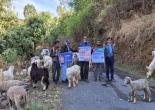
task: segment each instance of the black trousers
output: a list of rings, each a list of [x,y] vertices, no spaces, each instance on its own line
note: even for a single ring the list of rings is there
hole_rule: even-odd
[[[59,62],[53,62],[52,67],[52,74],[53,82],[57,83],[59,81],[60,73],[60,68],[61,70]]]
[[[106,69],[106,79],[107,77],[108,81],[110,76],[111,79],[114,79],[114,57],[105,57]],[[110,72],[111,75],[109,76],[109,74]]]
[[[87,80],[88,78],[89,66],[89,62],[84,62],[86,61],[82,62],[79,62],[81,69],[81,73],[80,73],[82,81],[83,80]]]

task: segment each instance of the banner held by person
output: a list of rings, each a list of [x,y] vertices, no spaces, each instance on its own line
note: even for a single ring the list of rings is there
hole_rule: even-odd
[[[79,61],[89,61],[91,58],[91,47],[89,46],[85,46],[83,47],[79,47]]]
[[[59,55],[59,59],[61,64],[67,64],[67,65],[72,63],[72,52],[66,52],[64,53],[60,53]]]
[[[104,63],[104,49],[102,48],[99,48],[95,49],[95,50],[92,54],[91,59],[92,57],[92,63]]]

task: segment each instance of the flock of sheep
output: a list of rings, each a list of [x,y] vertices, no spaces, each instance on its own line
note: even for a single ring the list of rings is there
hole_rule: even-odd
[[[25,87],[30,84],[29,81],[32,81],[33,83],[33,87],[37,87],[36,86],[37,81],[41,81],[41,85],[43,86],[43,90],[45,90],[48,88],[49,82],[49,68],[51,67],[52,63],[52,58],[48,55],[44,55],[43,58],[43,60],[40,60],[40,58],[36,56],[32,58],[31,59],[31,65],[27,68],[29,69],[24,69],[18,74],[23,74],[27,75],[27,80],[21,80],[23,81],[17,80],[15,80],[14,75],[14,66],[10,66],[8,70],[4,71],[2,70],[4,69],[0,69],[0,92],[3,96],[4,94],[2,93],[7,93],[5,94],[9,103],[11,109],[13,109],[14,105],[17,109],[18,110],[22,110],[21,103],[26,104],[26,98],[27,94],[26,89]],[[148,96],[149,103],[152,99],[151,98],[151,94],[148,81],[147,79],[141,79],[133,81],[132,81],[130,77],[125,77],[124,82],[125,84],[129,84],[131,88],[131,93],[132,91],[131,99],[128,101],[134,101],[132,102],[136,103],[136,92],[139,91],[144,91],[144,98],[145,100],[147,96],[145,95],[149,95]],[[80,79],[80,66],[75,64],[67,68],[67,71],[68,87],[75,87]],[[152,52],[152,53],[154,57],[151,63],[147,68],[148,70],[147,74],[147,78],[149,78],[151,76],[155,69],[155,51]]]

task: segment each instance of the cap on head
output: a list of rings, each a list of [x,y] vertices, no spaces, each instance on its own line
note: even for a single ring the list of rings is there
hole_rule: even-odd
[[[107,37],[107,41],[110,40],[112,40],[112,38],[113,37],[109,36]]]
[[[84,36],[83,39],[87,39],[87,36]]]
[[[101,41],[99,40],[97,40],[96,43],[96,45],[101,45]]]

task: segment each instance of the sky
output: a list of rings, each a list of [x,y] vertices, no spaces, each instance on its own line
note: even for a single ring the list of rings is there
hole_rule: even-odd
[[[56,9],[59,4],[60,6],[60,4],[59,0],[13,0],[12,3],[13,8],[16,12],[19,19],[24,19],[24,17],[23,13],[24,7],[26,4],[30,4],[34,5],[37,11],[39,12],[44,11],[48,11],[55,16],[57,16],[57,14]]]

